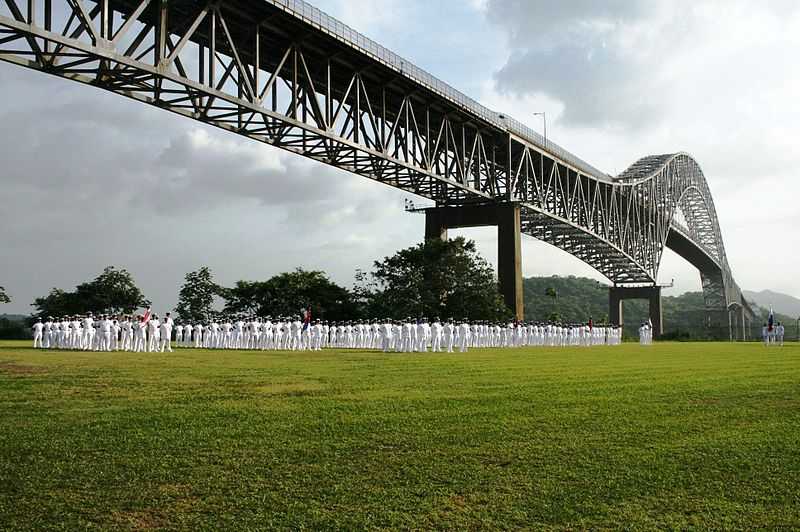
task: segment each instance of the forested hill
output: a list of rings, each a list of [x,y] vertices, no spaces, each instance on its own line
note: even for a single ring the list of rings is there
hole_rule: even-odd
[[[566,277],[553,276],[525,278],[523,284],[526,320],[545,320],[554,315],[559,315],[561,320],[569,322],[586,322],[590,316],[598,323],[608,320],[609,309],[608,287],[592,279],[572,276]],[[678,296],[666,296],[662,298],[664,326],[667,337],[704,338],[709,334],[705,327],[705,314],[702,292],[688,292]],[[648,319],[648,302],[643,300],[630,300],[623,303],[623,310],[626,336],[637,336],[637,330],[640,323]],[[794,335],[795,322],[788,316],[776,315],[776,320],[785,322],[788,334]],[[759,308],[755,308],[761,319],[766,319],[766,310]],[[754,333],[761,324],[754,324]]]

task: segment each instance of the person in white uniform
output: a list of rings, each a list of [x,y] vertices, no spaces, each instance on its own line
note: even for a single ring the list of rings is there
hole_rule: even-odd
[[[171,353],[173,351],[171,347],[171,341],[172,327],[170,318],[169,319],[168,315],[160,325],[160,340],[159,351],[162,352],[166,351]]]
[[[434,321],[430,328],[431,340],[431,352],[442,352],[442,339],[443,327],[439,318],[437,317]]]
[[[34,339],[33,340],[33,348],[43,348],[43,338],[44,324],[39,317],[32,327]]]
[[[466,320],[462,320],[462,321],[458,328],[458,342],[459,352],[463,353],[468,352],[469,348],[470,334],[470,325]]]
[[[153,316],[147,323],[148,342],[146,350],[148,352],[154,352],[158,349],[159,335],[159,330],[160,322],[157,315],[154,314]]]
[[[85,350],[91,350],[93,343],[95,332],[93,325],[94,321],[91,312],[84,317],[82,324],[83,328],[83,334],[81,339],[81,343],[80,347]]]

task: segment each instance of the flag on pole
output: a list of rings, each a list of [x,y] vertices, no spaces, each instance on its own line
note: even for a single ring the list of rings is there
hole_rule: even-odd
[[[593,329],[593,320],[590,316],[589,320],[588,325],[590,331],[594,330]]]
[[[304,321],[303,324],[303,329],[301,330],[305,331],[310,325],[312,313],[310,305],[307,309],[303,310]]]
[[[145,311],[143,318],[144,318],[144,323],[148,323],[150,321],[151,315],[151,307],[147,307],[149,308]]]
[[[773,331],[774,321],[774,316],[773,309],[770,305],[770,308],[768,320],[768,331],[771,332]]]

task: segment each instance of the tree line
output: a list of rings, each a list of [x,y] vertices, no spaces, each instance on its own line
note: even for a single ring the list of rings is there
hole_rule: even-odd
[[[336,321],[376,318],[434,317],[479,320],[504,320],[511,316],[500,295],[497,279],[490,265],[477,252],[474,242],[458,238],[446,241],[429,241],[399,251],[393,255],[374,262],[371,272],[357,271],[354,285],[348,289],[332,281],[325,272],[298,269],[276,275],[264,281],[238,281],[227,287],[217,283],[211,270],[205,266],[186,275],[174,310],[180,319],[193,322],[204,321],[220,316],[240,315],[253,316],[280,315],[295,316],[309,306],[314,317]],[[37,316],[60,316],[84,314],[90,312],[97,314],[129,314],[149,306],[150,302],[138,287],[129,271],[109,266],[94,280],[79,284],[72,292],[55,287],[46,295],[35,299],[33,305]]]
[[[348,288],[333,282],[325,272],[300,269],[275,275],[264,281],[238,281],[227,287],[217,283],[208,266],[186,274],[174,312],[183,320],[197,322],[224,315],[272,316],[283,315],[294,316],[310,305],[314,317],[336,321],[376,318],[403,319],[407,317],[448,318],[497,321],[511,318],[511,312],[504,305],[493,269],[477,252],[474,242],[457,238],[449,241],[431,241],[407,248],[373,263],[371,271],[356,270],[354,284]],[[585,322],[591,316],[598,324],[608,320],[608,290],[603,284],[587,278],[550,276],[526,278],[523,282],[525,320],[533,321]],[[110,266],[94,279],[80,284],[70,291],[57,288],[34,300],[35,315],[55,317],[84,314],[130,314],[151,305],[128,271]],[[711,338],[716,335],[705,326],[705,312],[702,292],[689,292],[676,297],[665,296],[662,300],[666,338],[693,340]],[[647,301],[631,300],[623,303],[626,337],[635,336],[638,325],[648,317]],[[26,330],[24,326],[0,317],[0,338],[17,337]],[[796,323],[793,318],[777,314],[775,319],[791,326]],[[0,286],[0,304],[10,301],[5,290]],[[756,309],[760,319],[766,320],[766,309]],[[756,323],[751,334],[759,327]]]

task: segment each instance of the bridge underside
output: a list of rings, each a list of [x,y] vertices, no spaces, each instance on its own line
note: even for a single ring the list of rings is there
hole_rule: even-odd
[[[301,1],[265,0],[5,0],[0,2],[0,60],[107,90],[315,160],[434,201],[438,207],[468,209],[473,205],[486,206],[481,215],[448,215],[501,227],[500,281],[508,304],[521,319],[520,233],[531,235],[573,254],[617,284],[655,284],[664,243],[680,250],[700,269],[708,310],[720,308],[720,301],[744,304],[727,266],[718,232],[710,194],[697,164],[687,156],[655,156],[640,160],[616,181],[517,122],[484,107],[344,25]],[[717,251],[716,270],[669,229],[677,203],[685,209],[699,246]],[[445,219],[439,228],[459,226],[456,220]],[[649,173],[663,166],[664,170],[654,178]]]
[[[680,230],[671,230],[668,235],[666,246],[697,268],[700,273],[706,316],[706,325],[711,335],[719,339],[746,339],[745,335],[755,315],[747,302],[740,294],[740,300],[733,300],[727,292],[725,273],[715,261],[699,246]]]

